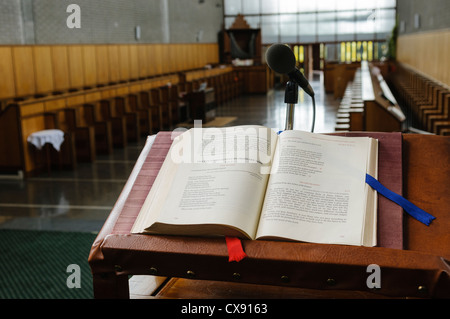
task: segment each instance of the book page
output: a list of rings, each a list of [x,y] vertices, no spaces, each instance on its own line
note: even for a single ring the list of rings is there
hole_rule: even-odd
[[[268,178],[268,174],[261,174],[259,164],[211,164],[181,164],[175,177],[176,183],[172,187],[158,217],[157,222],[162,224],[181,225],[215,224],[231,226],[242,230],[249,239],[255,237],[259,213],[261,209]],[[206,235],[210,230],[198,230],[198,234]],[[220,235],[210,233],[207,235]],[[178,229],[184,233],[183,229]]]
[[[140,214],[148,216],[145,221],[140,223],[149,231],[184,234],[188,233],[203,235],[216,229],[212,224],[228,225],[245,233],[245,237],[254,238],[268,180],[277,138],[273,130],[257,126],[244,126],[219,129],[214,128],[200,129],[192,129],[184,133],[175,141],[148,197],[148,205],[144,204]],[[189,227],[189,225],[206,225],[202,229]]]
[[[368,162],[367,157],[371,149],[371,143],[369,138],[355,138],[332,136],[295,131],[285,131],[279,137],[277,148],[258,230],[257,238],[280,238],[307,242],[361,245],[365,226],[366,199],[368,190],[365,183]]]

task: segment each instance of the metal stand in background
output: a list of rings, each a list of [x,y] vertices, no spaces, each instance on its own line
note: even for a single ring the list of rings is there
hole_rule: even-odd
[[[295,110],[295,106],[298,102],[298,85],[296,82],[292,81],[288,81],[286,86],[285,93],[285,103],[287,103],[286,117],[286,121],[285,130],[293,130],[294,114]]]

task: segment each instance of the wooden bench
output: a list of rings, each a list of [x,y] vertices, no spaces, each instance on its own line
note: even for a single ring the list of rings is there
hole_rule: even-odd
[[[86,125],[94,128],[94,137],[96,148],[96,154],[112,154],[113,150],[112,122],[103,120],[96,114],[96,109],[95,104],[86,103],[82,105],[78,106],[79,112],[83,114],[82,116],[83,120]]]
[[[130,93],[126,96],[127,104],[131,112],[137,114],[139,121],[139,136],[146,136],[152,134],[152,120],[151,111],[148,104],[144,104],[141,98],[141,91],[136,93]]]
[[[364,102],[362,98],[361,91],[361,73],[359,69],[355,74],[354,80],[349,82],[345,91],[337,112],[336,119],[335,131],[364,131]]]
[[[111,100],[103,99],[98,102],[93,104],[95,109],[96,116],[98,121],[107,121],[111,123],[113,142],[114,147],[122,148],[126,147],[128,143],[127,134],[126,118],[117,115],[116,111]]]
[[[233,67],[192,70],[137,79],[122,80],[118,78],[105,84],[92,81],[88,83],[76,82],[80,84],[71,88],[58,87],[56,91],[51,91],[40,94],[31,94],[4,99],[1,105],[0,114],[0,153],[5,154],[0,156],[0,171],[23,171],[25,176],[33,172],[34,167],[27,143],[22,137],[30,133],[23,121],[28,116],[40,114],[47,112],[59,112],[60,119],[68,130],[78,130],[75,136],[77,140],[75,144],[79,151],[78,160],[93,160],[95,156],[89,153],[95,144],[95,154],[110,154],[114,147],[124,147],[130,141],[135,141],[142,135],[156,133],[163,129],[172,129],[180,120],[180,108],[187,109],[181,93],[198,89],[200,83],[217,76],[228,82],[232,79]],[[72,108],[76,111],[71,116],[75,118],[75,123],[70,123],[68,111],[63,113],[59,111]],[[81,138],[82,127],[85,131],[88,126],[91,133],[87,133]],[[44,126],[32,128],[35,130],[43,130]],[[225,88],[232,84],[228,83],[225,85],[219,84]],[[92,143],[87,146],[83,140]],[[90,135],[94,130],[94,138]],[[141,124],[146,129],[140,129]]]
[[[171,130],[176,123],[178,123],[179,116],[178,109],[178,102],[172,98],[172,85],[167,85],[159,87],[160,95],[160,112],[161,122],[163,126],[163,129],[167,130]]]
[[[344,94],[345,94],[348,83],[354,79],[356,72],[361,66],[360,62],[348,63],[343,63],[329,62],[325,64],[324,71],[324,77],[325,93],[332,93],[336,99],[343,98]]]
[[[393,72],[389,78],[389,82],[393,90],[395,95],[405,110],[407,115],[407,123],[409,127],[440,135],[448,134],[446,129],[450,124],[450,119],[448,113],[448,98],[450,91],[448,86],[428,77],[401,63],[397,63],[395,72]]]
[[[389,132],[399,132],[403,131],[406,118],[397,102],[391,92],[379,68],[374,65],[369,65],[366,60],[361,63],[361,68],[356,70],[353,80],[348,83],[337,113],[335,131],[366,131]]]
[[[117,117],[121,117],[125,118],[126,126],[127,138],[128,142],[135,142],[139,141],[140,137],[140,124],[139,113],[132,111],[130,106],[128,102],[127,96],[116,96],[112,101],[112,106]]]
[[[442,110],[437,111],[434,115],[429,115],[428,119],[430,124],[431,130],[434,134],[446,136],[450,136],[450,114],[449,110],[450,104],[450,94],[446,93],[444,97],[443,105]]]
[[[80,116],[79,108],[75,107],[56,110],[50,113],[55,115],[56,121],[56,127],[61,130],[69,133],[74,139],[74,143],[77,162],[94,162],[96,158],[95,129],[93,125],[83,125]]]

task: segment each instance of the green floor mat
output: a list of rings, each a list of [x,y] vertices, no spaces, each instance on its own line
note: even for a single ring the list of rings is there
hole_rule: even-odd
[[[88,299],[93,298],[92,278],[88,261],[88,256],[96,234],[90,233],[22,230],[0,230],[0,299]]]

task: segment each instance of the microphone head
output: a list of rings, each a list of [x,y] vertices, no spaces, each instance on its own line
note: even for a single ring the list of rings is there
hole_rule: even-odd
[[[266,52],[266,61],[269,67],[274,71],[281,74],[287,74],[294,70],[296,65],[296,59],[294,54],[290,47],[286,45],[282,44],[272,44]]]

